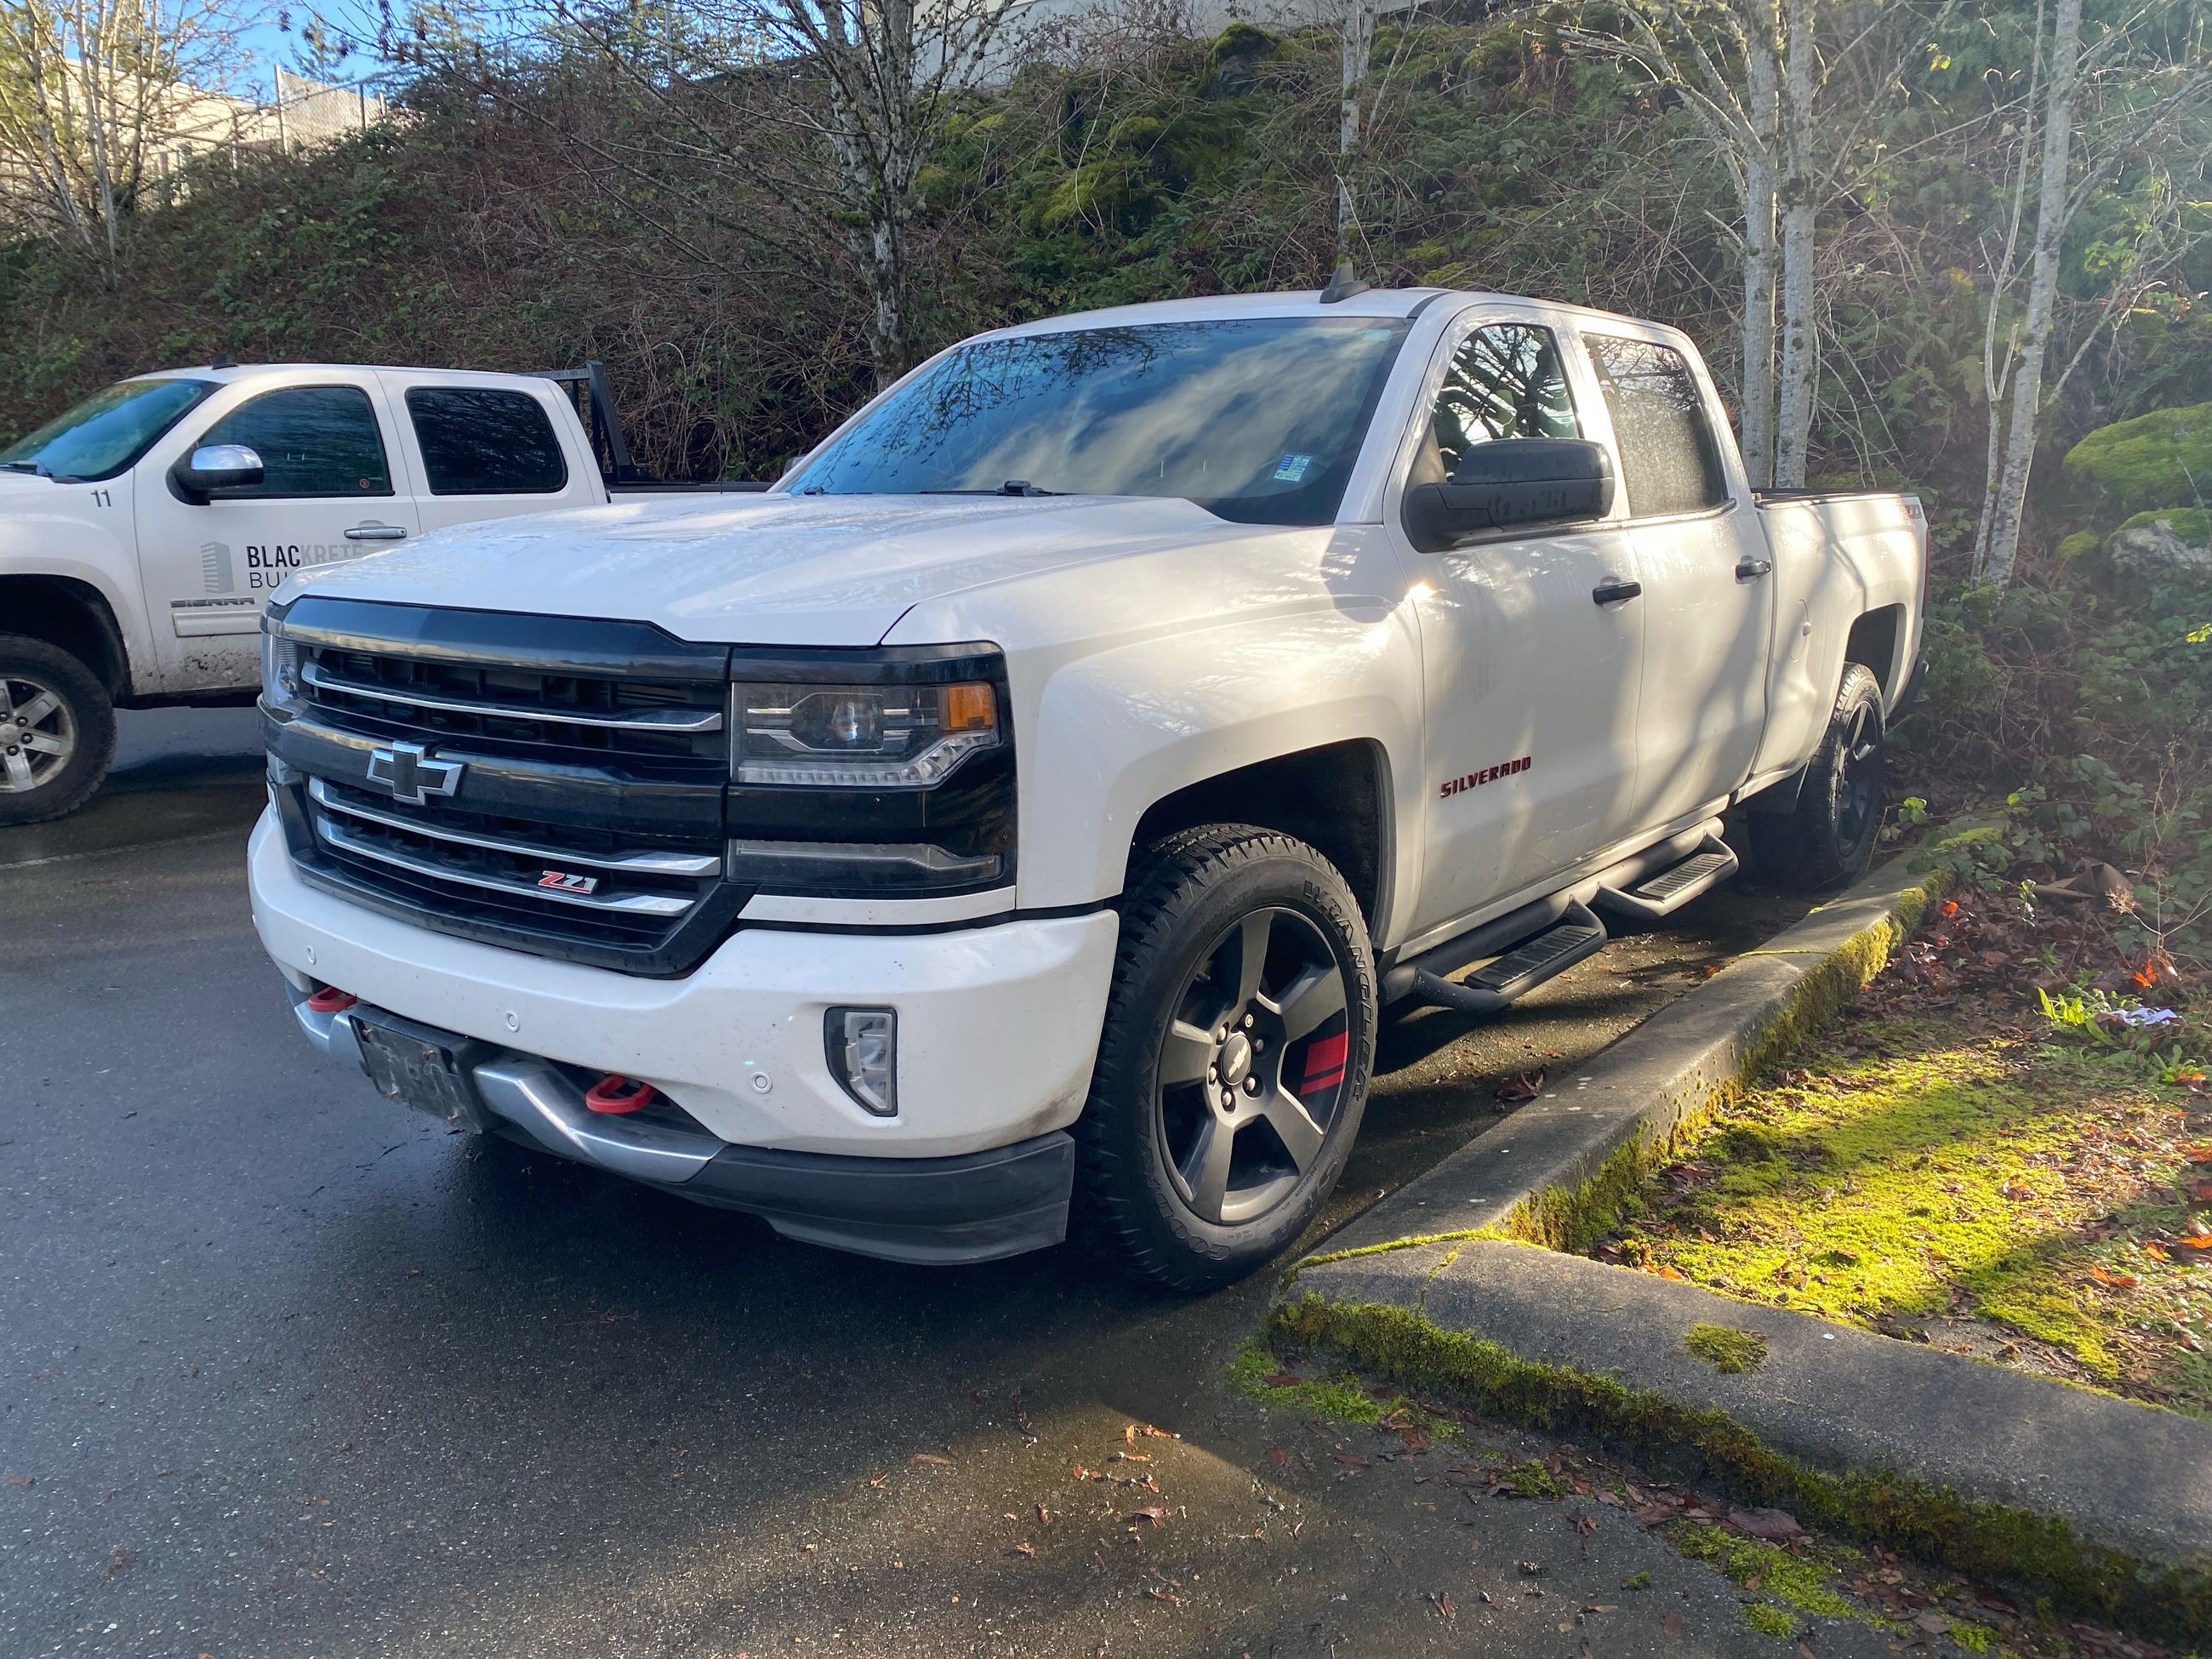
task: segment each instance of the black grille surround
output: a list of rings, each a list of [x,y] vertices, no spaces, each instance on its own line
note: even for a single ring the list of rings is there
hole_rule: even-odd
[[[416,925],[500,946],[650,977],[688,975],[727,937],[757,886],[729,878],[729,838],[855,842],[915,841],[1004,848],[999,887],[1012,882],[1014,799],[1011,742],[929,791],[890,792],[732,787],[732,647],[684,641],[647,623],[430,608],[307,594],[271,617],[298,658],[300,690],[291,710],[262,712],[274,796],[295,869],[310,884]],[[912,658],[925,676],[943,672],[956,653],[929,647],[911,652],[831,650],[804,653],[816,675],[872,678]],[[394,782],[394,756],[418,745],[421,764]],[[745,669],[785,653],[740,648]],[[1003,666],[990,661],[1004,702]]]

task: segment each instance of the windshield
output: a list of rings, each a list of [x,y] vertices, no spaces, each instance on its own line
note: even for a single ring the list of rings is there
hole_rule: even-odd
[[[1293,318],[1210,320],[1091,329],[974,342],[956,349],[890,396],[805,465],[786,487],[798,494],[1045,493],[1188,498],[1231,520],[1310,526],[1333,521],[1383,380],[1409,325],[1395,319]]]
[[[106,387],[5,449],[0,449],[0,465],[25,471],[39,471],[58,478],[94,480],[112,477],[133,465],[150,445],[188,410],[216,388],[216,381],[179,380],[131,380]]]

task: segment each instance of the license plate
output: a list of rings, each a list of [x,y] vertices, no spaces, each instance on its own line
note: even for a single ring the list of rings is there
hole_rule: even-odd
[[[471,1086],[453,1049],[355,1016],[352,1019],[368,1076],[385,1097],[449,1122],[472,1123],[477,1115]]]

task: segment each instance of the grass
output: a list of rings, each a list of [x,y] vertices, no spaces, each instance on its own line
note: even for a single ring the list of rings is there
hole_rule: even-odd
[[[1811,1053],[1728,1107],[1632,1201],[1632,1219],[1596,1254],[1747,1298],[1899,1334],[1911,1333],[2197,1414],[2212,1416],[2212,1262],[2188,1246],[2192,1179],[2184,1115],[2172,1091],[2155,1087],[2124,1060],[1954,1010],[1905,1018],[1850,1019]]]

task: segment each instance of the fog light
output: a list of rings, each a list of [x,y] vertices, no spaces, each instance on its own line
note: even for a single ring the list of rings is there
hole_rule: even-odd
[[[892,1009],[838,1008],[827,1011],[824,1024],[825,1049],[830,1072],[855,1102],[872,1115],[889,1117],[896,1114],[896,1013]]]

